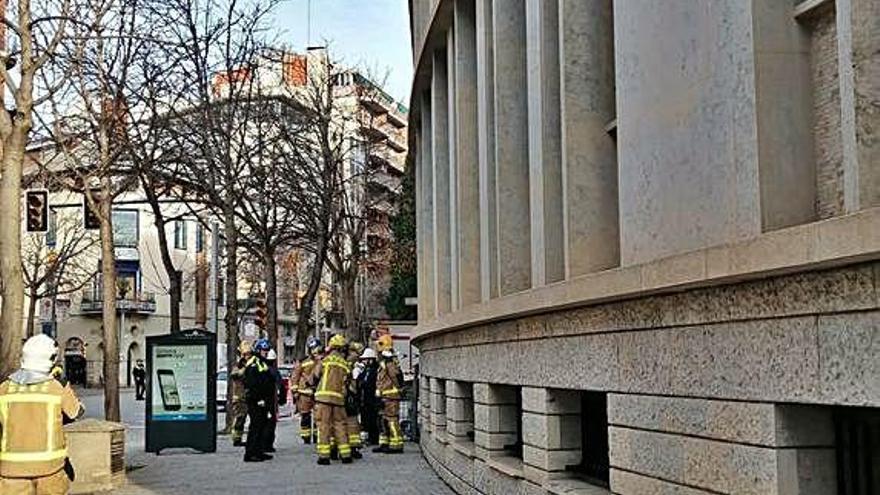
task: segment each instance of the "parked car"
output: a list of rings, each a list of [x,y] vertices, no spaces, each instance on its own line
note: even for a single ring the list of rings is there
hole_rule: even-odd
[[[294,365],[283,364],[277,367],[282,378],[282,385],[287,398],[287,404],[279,409],[279,417],[287,417],[293,415],[294,407],[292,397],[290,392],[291,388],[290,383],[290,378],[293,372]]]
[[[216,402],[218,411],[225,411],[227,406],[227,385],[228,375],[227,370],[224,368],[217,372],[216,379],[217,386],[216,389]]]

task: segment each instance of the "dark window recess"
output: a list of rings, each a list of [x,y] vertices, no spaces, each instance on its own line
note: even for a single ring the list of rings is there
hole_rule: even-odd
[[[838,408],[834,414],[838,487],[838,495],[875,495],[880,493],[880,409],[873,408]]]
[[[522,459],[523,455],[522,415],[522,394],[520,389],[516,389],[514,394],[515,398],[515,405],[510,413],[515,414],[516,432],[516,438],[515,442],[504,446],[504,449],[507,454]]]
[[[609,487],[609,457],[607,407],[607,397],[606,393],[590,392],[583,392],[581,399],[581,438],[582,458],[580,464],[567,466],[567,470],[591,484]]]

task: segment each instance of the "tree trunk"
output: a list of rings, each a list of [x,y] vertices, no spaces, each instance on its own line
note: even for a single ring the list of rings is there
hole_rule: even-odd
[[[2,307],[0,307],[0,381],[5,380],[7,376],[17,369],[19,365],[23,332],[22,322],[24,299],[24,284],[21,263],[21,212],[20,208],[22,165],[27,134],[30,124],[26,123],[15,123],[11,134],[4,139],[2,151],[2,177],[0,177],[0,280],[2,280]]]
[[[238,234],[234,220],[235,211],[230,209],[224,212],[224,232],[226,240],[226,268],[225,293],[226,312],[225,317],[227,356],[227,369],[230,373],[235,367],[237,360],[237,349],[239,344],[238,323],[237,278],[237,238]],[[231,431],[234,419],[233,414],[226,414],[226,431]],[[227,397],[233,397],[233,380],[229,379],[227,383]]]
[[[195,310],[195,325],[200,328],[207,328],[207,323],[208,293],[207,289],[208,277],[208,266],[205,251],[203,246],[203,250],[196,255],[196,288],[197,302]]]
[[[28,308],[27,319],[26,334],[26,338],[37,334],[34,328],[35,324],[35,316],[37,304],[37,296],[36,291],[30,291],[29,295]]]
[[[271,249],[264,253],[264,274],[266,286],[267,331],[268,337],[274,348],[278,350],[282,348],[279,344],[278,319],[277,300],[277,281],[275,255]]]
[[[170,333],[179,333],[181,330],[180,315],[180,306],[182,298],[182,281],[175,265],[169,249],[168,238],[165,228],[166,222],[164,218],[158,198],[147,182],[143,181],[145,193],[153,213],[154,223],[158,236],[160,256],[162,260],[163,267],[169,279],[169,293]]]
[[[105,177],[99,202],[100,216],[102,290],[103,353],[104,411],[106,420],[117,422],[121,420],[119,397],[119,347],[117,321],[117,277],[114,248],[112,220],[112,196],[110,192],[109,179]]]
[[[313,313],[315,299],[320,287],[322,281],[323,269],[326,260],[327,248],[327,243],[325,239],[321,239],[318,244],[315,257],[314,263],[310,271],[309,282],[306,292],[303,298],[298,312],[295,341],[294,352],[296,359],[302,359],[306,354],[305,344],[308,337],[311,333],[310,328],[309,321]]]
[[[359,332],[359,324],[357,314],[356,277],[352,277],[350,273],[344,273],[340,278],[339,284],[340,290],[340,297],[344,320],[344,327],[346,332],[346,336],[351,339],[357,339],[360,337]]]

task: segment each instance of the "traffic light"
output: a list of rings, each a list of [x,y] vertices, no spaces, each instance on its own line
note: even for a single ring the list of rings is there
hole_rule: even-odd
[[[30,190],[26,192],[26,232],[48,232],[48,192],[45,190]]]
[[[100,221],[97,215],[94,211],[90,206],[87,197],[83,194],[83,210],[84,228],[88,230],[96,230],[100,228]]]
[[[267,327],[267,310],[266,303],[264,299],[258,299],[255,303],[254,317],[255,323],[261,330],[265,330]]]

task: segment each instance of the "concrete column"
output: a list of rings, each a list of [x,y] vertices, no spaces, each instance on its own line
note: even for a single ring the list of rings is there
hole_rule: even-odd
[[[524,476],[529,480],[540,485],[552,479],[568,476],[565,466],[577,464],[580,460],[582,451],[580,414],[581,410],[580,392],[523,387],[522,391],[523,415],[523,462]]]
[[[450,183],[448,97],[448,86],[446,52],[441,50],[433,53],[432,98],[432,150],[434,181],[434,254],[436,311],[439,316],[451,311],[450,212]]]
[[[515,387],[474,383],[473,387],[475,447],[475,456],[483,460],[504,455],[504,446],[515,442],[517,437],[516,398],[519,389]]]
[[[458,300],[460,308],[478,302],[481,298],[480,222],[485,213],[480,209],[479,158],[477,140],[477,62],[475,20],[475,6],[473,0],[456,0],[454,8],[454,33],[455,93],[457,196],[457,238]]]
[[[561,77],[561,116],[565,261],[566,277],[572,277],[615,267],[620,263],[618,205],[618,176],[616,143],[606,129],[615,119],[615,78],[613,13],[611,0],[560,0],[559,9],[560,64],[563,69]]]
[[[419,379],[419,411],[421,428],[423,433],[430,433],[432,429],[431,426],[431,408],[432,398],[430,384],[431,378],[425,375],[421,375]]]
[[[432,435],[436,441],[443,443],[447,443],[446,428],[446,408],[445,385],[445,381],[440,379],[431,378],[430,386],[431,388],[431,425]]]
[[[419,288],[419,313],[421,321],[426,321],[436,317],[435,272],[434,186],[433,149],[431,98],[429,92],[421,94],[421,113],[420,117],[419,148],[420,181],[419,190],[421,195],[418,205],[420,228],[421,233],[419,251],[420,255],[423,260],[419,278],[422,283]]]
[[[529,163],[531,246],[531,284],[535,287],[562,280],[564,273],[561,149],[560,122],[560,68],[559,45],[559,5],[558,1],[526,0],[527,37],[528,139]]]
[[[880,17],[880,5],[874,0],[836,0],[837,17],[839,77],[841,101],[841,125],[843,156],[844,204],[847,212],[854,212],[864,208],[880,205],[880,113],[877,109],[880,104],[880,58],[876,55],[880,49],[880,30],[878,24]]]
[[[639,495],[645,493],[692,493],[749,493],[763,493],[781,495],[815,495],[836,493],[836,464],[833,446],[835,438],[831,408],[820,406],[782,405],[687,398],[608,394],[609,439],[612,492],[624,495]],[[646,455],[646,452],[663,452],[662,456]]]
[[[495,142],[494,113],[494,56],[492,0],[475,0],[477,75],[477,106],[478,126],[477,131],[478,153],[480,232],[480,262],[481,300],[486,301],[498,296],[498,243],[496,197]]]
[[[452,312],[459,310],[459,269],[458,262],[459,258],[458,197],[458,185],[456,113],[456,86],[455,82],[456,76],[455,43],[454,33],[457,26],[451,26],[446,34],[447,43],[446,47],[447,79],[448,128],[449,186],[450,260],[450,308]]]
[[[527,290],[531,285],[531,275],[528,146],[528,119],[525,4],[520,0],[495,0],[493,10],[493,22],[494,72],[496,195],[498,242],[498,271],[500,296]]]
[[[446,382],[446,415],[447,432],[451,441],[467,442],[471,441],[468,433],[473,434],[474,428],[474,415],[473,392],[471,384],[464,382],[450,380]]]

